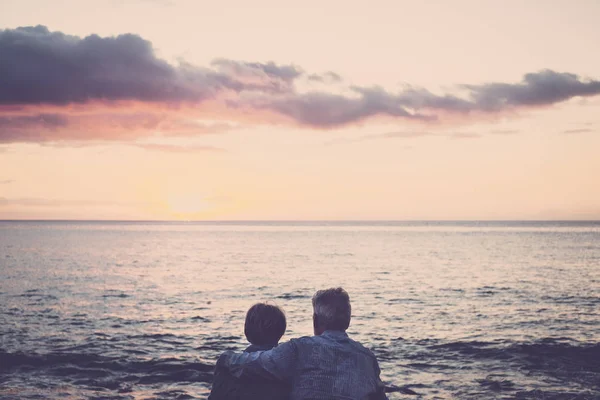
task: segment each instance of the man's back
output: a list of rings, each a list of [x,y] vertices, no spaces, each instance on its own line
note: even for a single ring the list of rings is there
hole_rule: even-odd
[[[298,359],[296,376],[292,384],[292,399],[300,398],[305,399],[362,399],[377,391],[379,379],[379,368],[375,356],[367,349],[357,342],[353,341],[344,332],[328,331],[319,336],[301,338],[296,341]]]
[[[334,399],[361,400],[377,394],[383,395],[383,385],[380,380],[378,363],[374,355],[366,348],[349,338],[343,331],[327,331],[319,336],[305,337],[294,339],[277,347],[270,351],[245,355],[226,354],[220,362],[235,375],[248,377],[260,375],[287,382],[291,385],[290,399],[295,400],[303,399],[320,400]]]

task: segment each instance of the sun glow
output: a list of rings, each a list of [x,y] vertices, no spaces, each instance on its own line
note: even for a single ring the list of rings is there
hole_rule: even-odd
[[[170,212],[178,216],[184,217],[206,212],[211,208],[211,206],[205,195],[198,193],[179,193],[168,196],[168,207]]]

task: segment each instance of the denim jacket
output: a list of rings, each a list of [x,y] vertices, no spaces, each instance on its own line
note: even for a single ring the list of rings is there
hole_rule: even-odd
[[[327,331],[319,336],[303,337],[291,340],[267,351],[248,353],[225,352],[218,360],[217,367],[223,367],[236,377],[261,377],[287,383],[291,386],[290,400],[331,400],[336,399],[347,400],[385,399],[384,386],[380,379],[380,370],[376,359],[372,352],[357,342],[349,338],[345,332],[337,331]]]

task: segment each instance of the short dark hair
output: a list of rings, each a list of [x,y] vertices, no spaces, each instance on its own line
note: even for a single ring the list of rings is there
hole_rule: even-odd
[[[349,295],[343,288],[339,287],[316,291],[312,299],[314,314],[318,323],[323,329],[332,330],[346,331],[349,327],[351,316],[351,307]]]
[[[264,303],[257,303],[250,308],[246,315],[244,332],[249,342],[256,345],[276,345],[285,332],[286,328],[286,318],[284,312],[278,306]]]

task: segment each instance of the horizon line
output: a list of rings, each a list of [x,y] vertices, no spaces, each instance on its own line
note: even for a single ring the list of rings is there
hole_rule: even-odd
[[[201,220],[161,219],[0,219],[0,222],[105,222],[138,223],[255,223],[259,222],[264,223],[349,223],[357,222],[364,223],[417,223],[440,222],[469,222],[473,223],[478,222],[596,222],[600,223],[600,219],[334,219],[330,220],[326,219],[233,219],[215,220],[211,219]]]

